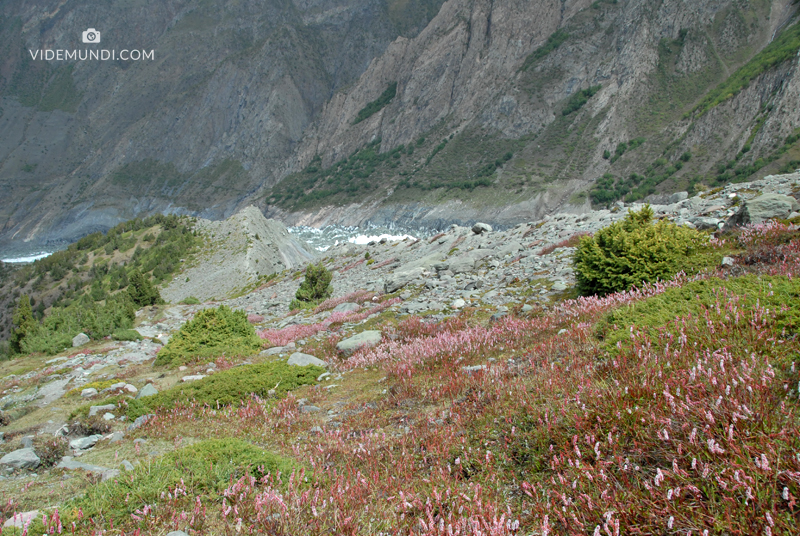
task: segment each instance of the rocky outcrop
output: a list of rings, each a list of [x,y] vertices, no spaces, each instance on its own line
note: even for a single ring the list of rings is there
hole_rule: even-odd
[[[773,194],[765,194],[745,202],[735,215],[729,219],[729,224],[738,225],[743,225],[751,223],[757,224],[773,218],[786,219],[791,214],[800,210],[800,203],[793,197],[787,195]]]

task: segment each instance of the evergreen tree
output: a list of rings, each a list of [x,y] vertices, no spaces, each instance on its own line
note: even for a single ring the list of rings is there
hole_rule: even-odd
[[[332,275],[321,262],[319,265],[310,264],[306,269],[305,278],[296,293],[296,300],[303,302],[318,302],[331,296],[332,290],[330,283],[332,279]]]
[[[18,354],[23,352],[22,344],[25,338],[34,331],[38,324],[33,315],[29,297],[28,295],[23,295],[20,299],[17,307],[13,315],[14,328],[10,340],[10,349],[12,354]]]
[[[154,286],[150,280],[139,271],[135,270],[131,274],[128,279],[129,280],[128,293],[135,304],[140,307],[157,304],[158,303],[163,303],[159,290]]]

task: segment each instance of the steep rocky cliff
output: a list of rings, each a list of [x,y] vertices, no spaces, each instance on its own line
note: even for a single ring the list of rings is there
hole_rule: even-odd
[[[217,219],[251,203],[287,223],[401,223],[431,226],[480,218],[503,225],[555,211],[581,211],[621,199],[640,199],[658,192],[701,188],[788,169],[800,161],[796,129],[800,128],[797,5],[793,0],[447,0],[363,0],[280,3],[182,1],[89,3],[5,0],[2,4],[2,109],[0,137],[0,241],[70,239],[139,214],[179,211]],[[39,62],[29,59],[28,50],[81,48],[80,32],[90,26],[102,31],[104,48],[155,50],[155,60],[134,62]]]
[[[296,173],[265,193],[265,202],[294,212],[282,216],[303,223],[390,221],[434,225],[449,221],[465,222],[479,215],[496,223],[511,223],[556,210],[586,210],[590,201],[600,204],[624,198],[641,198],[662,191],[711,186],[800,165],[795,135],[800,122],[797,105],[799,31],[793,23],[798,6],[791,1],[755,2],[661,0],[657,1],[449,0],[419,37],[396,40],[382,57],[376,59],[353,87],[334,96],[306,135],[291,166]],[[366,169],[347,170],[347,163],[362,158],[364,146],[379,139],[379,154],[397,153]],[[396,82],[396,97],[366,120],[355,122],[363,106]]]

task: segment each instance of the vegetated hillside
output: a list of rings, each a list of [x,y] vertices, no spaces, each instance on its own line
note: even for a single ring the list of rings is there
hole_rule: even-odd
[[[143,273],[146,279],[156,285],[169,281],[174,273],[183,269],[184,262],[191,261],[193,255],[204,242],[194,231],[192,222],[186,217],[156,215],[142,220],[138,219],[119,224],[104,234],[94,233],[86,236],[67,248],[30,264],[14,268],[4,273],[0,286],[0,307],[3,311],[0,327],[0,341],[10,338],[13,313],[22,296],[29,296],[34,318],[39,321],[59,310],[86,309],[90,303],[106,303],[110,297],[128,289],[133,272]]]
[[[39,466],[12,470],[0,483],[2,521],[23,512],[34,520],[29,533],[48,533],[60,523],[78,534],[117,533],[256,534],[526,535],[531,534],[793,534],[800,521],[800,421],[797,414],[800,315],[794,306],[800,294],[800,216],[711,233],[687,230],[680,220],[755,205],[762,192],[786,194],[798,187],[798,174],[724,188],[677,203],[624,211],[602,210],[580,216],[565,214],[500,232],[456,227],[429,239],[331,247],[322,263],[334,274],[335,296],[306,311],[285,311],[303,273],[286,271],[252,294],[227,302],[237,311],[208,304],[148,308],[140,312],[138,330],[174,330],[161,358],[150,353],[152,342],[90,344],[48,362],[33,355],[0,365],[5,440],[0,465],[13,468],[23,454]],[[693,272],[618,292],[577,298],[566,272],[583,270],[573,255],[591,241],[612,251],[614,234],[671,228],[703,244],[681,257],[655,240],[628,240],[614,264],[660,258]],[[362,288],[383,277],[388,295]],[[263,301],[282,298],[278,311]],[[81,458],[62,457],[70,446]],[[354,349],[354,335],[369,346]],[[198,352],[200,342],[216,354]]]
[[[334,95],[299,147],[294,173],[264,193],[263,202],[285,218],[303,222],[400,220],[420,224],[480,219],[509,224],[571,205],[577,211],[622,199],[635,200],[660,192],[694,190],[800,167],[798,94],[800,35],[796,2],[754,2],[651,0],[565,2],[534,0],[493,2],[449,1],[418,37],[398,40],[350,88]],[[327,204],[340,208],[318,211]]]
[[[222,218],[232,213],[237,202],[280,168],[330,95],[353,81],[398,35],[415,36],[437,12],[442,0],[325,0],[321,2],[228,2],[173,0],[151,4],[121,0],[100,3],[83,0],[69,2],[4,0],[0,18],[0,240],[73,241],[90,232],[109,229],[122,221],[168,211]],[[154,52],[154,60],[124,61],[42,61],[32,59],[29,50],[99,50]],[[91,26],[101,33],[100,45],[83,45],[80,35]]]

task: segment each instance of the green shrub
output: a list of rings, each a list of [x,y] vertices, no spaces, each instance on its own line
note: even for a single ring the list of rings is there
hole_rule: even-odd
[[[570,114],[582,108],[588,101],[592,97],[598,92],[599,92],[602,87],[600,84],[595,86],[592,86],[584,90],[580,90],[570,96],[562,110],[562,115],[565,116]]]
[[[283,396],[288,392],[306,384],[315,384],[317,376],[325,370],[315,366],[298,367],[289,365],[282,360],[267,363],[237,367],[216,373],[208,377],[188,383],[179,385],[149,397],[128,400],[127,416],[131,419],[162,409],[172,408],[178,403],[187,403],[193,401],[214,407],[231,404],[236,405],[253,394],[267,399],[270,390],[275,389],[275,396]]]
[[[71,346],[72,337],[82,332],[94,340],[110,335],[119,328],[127,329],[131,328],[135,315],[135,308],[127,293],[123,292],[107,298],[105,304],[93,302],[87,295],[65,307],[54,307],[51,313],[26,336],[22,344],[24,353],[34,353],[55,354]]]
[[[136,510],[160,502],[163,493],[179,486],[186,491],[182,498],[174,500],[186,502],[186,510],[191,510],[196,496],[208,495],[216,500],[224,489],[233,481],[246,474],[260,477],[268,473],[289,473],[295,466],[294,462],[239,439],[228,438],[202,441],[167,454],[152,463],[142,464],[123,478],[111,479],[91,487],[84,496],[73,500],[63,512],[76,512],[81,508],[83,521],[89,520],[104,525],[112,521],[117,524],[129,521]],[[64,519],[68,522],[79,520],[69,518],[71,513]]]
[[[356,124],[370,117],[385,107],[396,96],[397,83],[393,81],[387,88],[377,99],[369,103],[363,108],[358,113],[352,124]]]
[[[332,275],[330,271],[326,269],[322,263],[318,265],[309,264],[306,269],[305,274],[305,278],[296,293],[296,298],[290,306],[290,309],[301,308],[310,304],[316,304],[330,297],[332,293],[332,288],[330,284],[332,279]]]
[[[129,277],[129,281],[128,292],[132,300],[137,306],[142,307],[152,305],[159,303],[163,303],[159,290],[155,287],[149,279],[138,270],[134,270]]]
[[[582,237],[573,260],[579,292],[584,295],[596,294],[601,295],[627,290],[642,283],[669,279],[681,271],[689,273],[712,262],[707,256],[692,257],[701,253],[708,253],[708,238],[706,234],[662,220],[653,224],[653,210],[648,205],[638,212],[629,212],[625,219],[600,230],[592,237]]]
[[[112,339],[119,341],[137,341],[142,340],[143,337],[141,335],[138,331],[131,329],[119,329],[114,331],[112,335]]]
[[[630,326],[649,331],[654,338],[657,330],[679,317],[693,316],[702,317],[703,310],[713,305],[718,300],[727,302],[726,292],[740,297],[739,308],[744,312],[758,304],[775,312],[776,324],[773,331],[780,332],[785,328],[788,334],[797,333],[800,328],[800,310],[794,305],[800,301],[800,280],[783,276],[769,276],[747,275],[726,280],[713,278],[691,282],[677,288],[671,288],[660,294],[634,304],[617,308],[605,314],[597,325],[596,333],[605,340],[608,351],[614,351],[618,342],[630,341]]]
[[[16,308],[13,315],[13,322],[15,327],[12,332],[10,340],[10,352],[13,354],[23,353],[26,338],[38,328],[38,323],[33,316],[30,300],[28,295],[22,295]]]
[[[201,303],[199,299],[193,296],[190,296],[178,303],[185,305],[196,305]]]
[[[554,51],[569,38],[569,34],[564,29],[559,29],[548,37],[547,41],[543,45],[527,56],[520,70],[521,71],[525,71],[529,69],[539,61]]]
[[[220,307],[202,310],[190,321],[184,324],[181,328],[159,352],[154,364],[176,366],[200,359],[223,356],[244,356],[251,355],[259,350],[263,341],[257,336],[253,327],[247,320],[246,314],[242,311],[234,311],[225,305]]]

